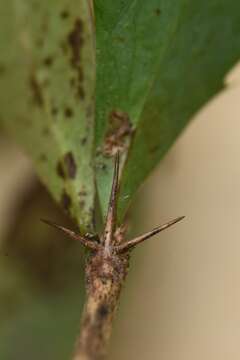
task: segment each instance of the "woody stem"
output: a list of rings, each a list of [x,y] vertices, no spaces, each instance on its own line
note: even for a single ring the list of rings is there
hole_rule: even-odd
[[[121,289],[128,269],[128,255],[121,255],[121,256],[113,254],[107,257],[102,249],[91,255],[86,264],[86,284],[87,296],[82,318],[80,335],[77,343],[73,360],[101,360],[105,359],[106,354],[111,334],[114,315],[119,301]]]

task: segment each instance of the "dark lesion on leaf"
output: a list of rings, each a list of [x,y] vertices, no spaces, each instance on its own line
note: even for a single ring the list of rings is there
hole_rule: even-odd
[[[155,10],[155,14],[158,16],[160,16],[161,12],[160,8],[156,8]]]
[[[35,74],[31,73],[29,81],[31,94],[33,103],[40,107],[42,107],[44,103],[42,91],[41,87],[35,75]]]
[[[56,168],[56,169],[58,176],[64,179],[66,178],[65,172],[64,171],[63,166],[61,161],[58,161]]]
[[[68,107],[66,107],[64,113],[65,113],[65,117],[67,118],[71,118],[73,116],[73,112],[72,108]]]
[[[150,154],[154,154],[155,156],[155,154],[160,148],[159,144],[155,144],[157,145],[152,145],[149,150],[150,152]]]
[[[73,179],[76,177],[77,167],[74,157],[71,151],[69,151],[58,161],[56,167],[56,171],[59,177],[60,177],[63,179]]]
[[[66,170],[67,176],[68,177],[72,179],[74,179],[76,175],[77,170],[77,166],[73,155],[71,151],[69,151],[64,155],[64,159],[63,159]]]
[[[129,144],[129,141],[133,135],[134,131],[133,127],[130,121],[128,113],[118,110],[114,110],[110,112],[108,119],[108,126],[107,131],[105,137],[103,148],[103,154],[106,156],[112,156],[118,152],[118,151],[122,151],[126,150]]]
[[[81,49],[83,45],[84,42],[83,37],[83,23],[81,19],[77,18],[75,21],[74,26],[71,32],[69,33],[68,38],[68,43],[71,49],[72,54],[71,61],[73,66],[76,67],[79,63],[81,55]]]
[[[81,140],[81,145],[83,145],[84,146],[87,142],[87,137],[83,137]]]
[[[54,60],[52,56],[48,56],[44,58],[46,59],[43,60],[43,64],[48,67],[50,67],[53,63]]]
[[[68,18],[70,14],[69,13],[67,10],[63,10],[60,14],[60,17],[64,20]]]
[[[78,85],[77,90],[77,94],[78,96],[82,101],[85,97],[85,93],[84,88],[80,85],[82,84]]]
[[[61,204],[63,208],[66,212],[69,212],[70,207],[72,202],[70,197],[66,192],[65,190],[64,190],[61,197]]]
[[[70,63],[73,69],[76,74],[75,77],[70,79],[70,84],[74,91],[75,91],[76,97],[82,100],[85,98],[85,93],[83,85],[84,74],[81,62],[81,53],[84,42],[84,26],[82,20],[79,18],[77,18],[74,23],[73,28],[67,37],[67,43],[69,47],[71,52]]]

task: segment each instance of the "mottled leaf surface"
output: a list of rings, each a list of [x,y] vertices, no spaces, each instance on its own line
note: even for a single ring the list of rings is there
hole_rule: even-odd
[[[0,49],[1,54],[0,73],[0,121],[9,132],[14,135],[32,156],[41,177],[54,196],[76,219],[83,230],[92,225],[95,191],[94,178],[95,174],[102,213],[106,212],[112,177],[112,159],[118,148],[122,154],[122,168],[121,189],[119,201],[120,217],[124,215],[135,191],[166,152],[197,110],[223,88],[225,74],[238,60],[240,53],[240,3],[236,0],[204,0],[200,2],[191,0],[130,0],[94,0],[94,16],[92,1],[64,0],[45,2],[39,0],[22,2],[12,0],[0,4],[1,16]],[[92,167],[94,157],[96,172]]]
[[[206,0],[200,1],[188,0],[172,1],[160,0],[108,1],[95,0],[97,44],[97,53],[96,136],[98,159],[97,177],[101,204],[105,212],[107,205],[107,194],[109,190],[111,178],[111,164],[109,158],[109,140],[115,140],[110,143],[112,153],[119,146],[125,155],[125,165],[123,169],[120,202],[120,216],[124,214],[133,195],[138,187],[167,151],[178,135],[190,120],[195,112],[215,94],[223,88],[225,75],[238,59],[240,55],[240,3],[236,0]],[[115,139],[109,138],[109,128],[116,119],[122,118],[118,122],[118,129],[127,119],[133,129]]]
[[[65,0],[43,1],[39,0],[17,1],[0,2],[0,17],[1,23],[0,44],[0,120],[4,127],[24,148],[31,155],[40,176],[54,197],[75,219],[83,231],[92,223],[95,190],[93,176],[92,160],[94,132],[94,100],[95,78],[95,54],[93,17],[89,1]]]

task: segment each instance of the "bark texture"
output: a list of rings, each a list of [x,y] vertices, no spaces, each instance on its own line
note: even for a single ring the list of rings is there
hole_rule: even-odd
[[[113,254],[110,256],[106,256],[105,252],[100,250],[95,253],[91,254],[87,262],[86,269],[86,277],[87,297],[83,313],[80,336],[76,345],[74,360],[101,360],[105,358],[111,333],[113,320],[119,300],[121,289],[128,270],[129,258],[128,254],[121,255]]]
[[[57,228],[62,231],[73,239],[80,241],[82,245],[89,249],[90,255],[86,264],[86,287],[87,295],[81,325],[81,331],[76,346],[73,360],[103,360],[106,354],[111,333],[114,315],[118,304],[121,290],[123,283],[128,271],[129,259],[129,253],[137,245],[176,223],[185,217],[179,217],[146,233],[131,240],[125,242],[126,225],[117,227],[117,203],[119,172],[119,153],[116,153],[114,172],[112,187],[104,230],[101,236],[82,236],[60,225],[44,220],[48,224]]]

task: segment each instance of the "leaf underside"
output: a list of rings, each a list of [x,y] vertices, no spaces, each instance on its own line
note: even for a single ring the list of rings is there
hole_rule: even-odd
[[[112,156],[119,148],[122,154],[122,173],[119,203],[119,215],[123,217],[136,190],[163,156],[198,109],[224,87],[224,76],[240,57],[240,4],[238,0],[204,0],[200,2],[192,0],[138,0],[126,1],[94,0],[94,16],[91,1],[63,0],[48,2],[37,0],[20,3],[14,0],[0,4],[1,16],[0,49],[0,122],[24,147],[32,157],[40,176],[57,201],[61,203],[77,221],[83,231],[92,226],[95,194],[96,190],[94,180],[96,176],[99,201],[102,213],[106,213],[112,178],[113,166]]]
[[[37,0],[29,0],[24,2],[13,1],[1,2],[0,7],[1,26],[0,37],[1,70],[0,83],[0,118],[3,125],[17,140],[30,155],[41,178],[54,197],[75,220],[83,231],[93,223],[93,207],[95,190],[92,163],[94,128],[95,51],[93,32],[93,22],[91,9],[86,1],[68,0],[43,1]]]

